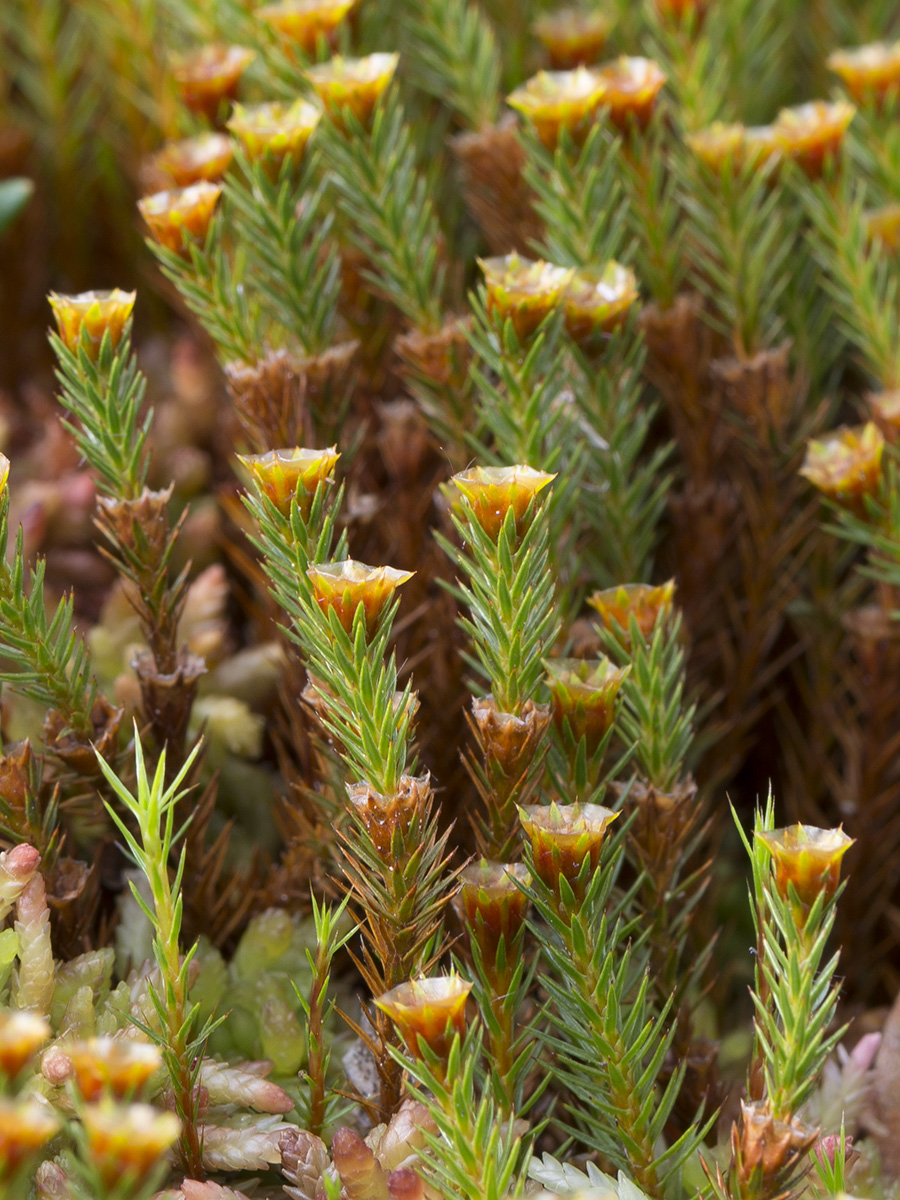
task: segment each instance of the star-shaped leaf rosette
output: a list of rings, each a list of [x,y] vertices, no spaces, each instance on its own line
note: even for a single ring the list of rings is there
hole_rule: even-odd
[[[560,916],[572,912],[583,903],[594,874],[600,867],[602,850],[609,825],[621,814],[597,804],[558,805],[553,803],[548,806],[526,806],[520,810],[521,825],[531,844],[530,864],[535,874],[556,899]]]
[[[395,53],[378,53],[359,58],[344,58],[337,55],[328,61],[309,69],[307,77],[334,125],[346,133],[354,126],[370,127],[377,104],[388,88],[396,71],[399,55]]]
[[[618,666],[605,657],[590,660],[563,658],[546,661],[546,684],[550,693],[554,736],[554,749],[548,764],[557,791],[573,799],[599,802],[602,798],[601,770],[614,732],[620,690],[631,669],[630,665]]]
[[[859,104],[882,108],[895,106],[900,92],[900,41],[890,43],[878,42],[848,49],[841,49],[832,53],[827,60],[827,66],[839,77],[855,102]]]
[[[543,673],[542,655],[555,636],[559,620],[553,609],[553,577],[549,561],[546,489],[555,476],[523,464],[510,467],[474,467],[453,477],[446,489],[451,501],[451,517],[459,538],[459,546],[440,536],[440,543],[456,565],[462,579],[454,591],[470,613],[458,621],[470,639],[489,693],[473,698],[470,722],[478,742],[479,755],[465,759],[480,794],[484,811],[473,816],[479,848],[486,857],[506,862],[516,845],[516,806],[527,801],[538,781],[540,765],[548,747],[549,708],[537,701]]]
[[[820,491],[837,519],[829,531],[868,551],[865,560],[858,568],[861,574],[876,581],[879,590],[877,600],[887,616],[897,607],[897,589],[900,585],[900,544],[897,539],[900,526],[897,498],[900,493],[900,461],[897,448],[893,443],[892,425],[894,404],[891,391],[868,397],[875,419],[862,426],[839,429],[818,439],[810,440],[801,473]],[[879,425],[883,425],[892,437],[888,440]]]
[[[801,472],[826,498],[862,516],[866,512],[865,498],[877,496],[883,473],[882,463],[885,441],[883,434],[873,421],[862,426],[841,428],[823,437],[809,441]]]
[[[60,339],[68,350],[77,357],[82,348],[92,362],[96,362],[104,337],[108,337],[111,350],[115,352],[131,319],[136,297],[136,292],[125,292],[117,288],[107,291],[92,291],[74,295],[50,294],[49,301],[57,321]]]
[[[797,823],[786,828],[760,832],[756,835],[772,856],[776,887],[783,900],[788,901],[798,929],[804,926],[814,905],[818,902],[823,906],[831,904],[836,896],[840,882],[841,859],[854,843],[841,829],[823,829]]]
[[[357,5],[357,0],[284,0],[280,3],[268,4],[256,9],[255,15],[273,29],[280,37],[282,45],[288,56],[296,62],[304,63],[315,58],[321,47],[326,53],[336,49],[340,29]]]
[[[445,975],[411,980],[378,997],[374,1003],[390,1017],[411,1054],[418,1059],[425,1056],[446,1065],[454,1036],[466,1034],[466,1006],[472,985],[457,975]]]
[[[292,103],[272,102],[248,106],[236,104],[228,123],[228,128],[240,146],[249,164],[260,163],[271,181],[276,181],[286,171],[296,170],[303,159],[307,145],[322,116],[320,109],[300,98]]]
[[[138,204],[139,210],[153,238],[168,250],[187,257],[191,241],[202,244],[206,239],[222,189],[219,185],[206,182],[200,182],[186,188],[158,192],[141,199]]]
[[[241,80],[248,66],[255,59],[255,51],[242,46],[209,43],[189,54],[177,57],[172,64],[172,73],[181,98],[190,110],[212,121],[216,120],[223,108],[237,96]]]
[[[584,9],[566,6],[542,14],[534,23],[533,30],[548,55],[552,69],[556,71],[566,71],[581,66],[590,66],[598,61],[611,31],[613,23],[610,16],[599,9]]]

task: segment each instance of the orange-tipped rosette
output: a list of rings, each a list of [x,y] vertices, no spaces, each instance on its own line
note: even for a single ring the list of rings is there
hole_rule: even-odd
[[[566,328],[572,339],[584,347],[595,341],[598,336],[609,335],[622,325],[629,311],[639,298],[637,279],[632,269],[610,260],[604,267],[587,267],[576,270],[565,290],[564,299]]]
[[[547,806],[526,806],[519,809],[521,825],[531,841],[533,869],[546,886],[560,899],[561,895],[560,879],[565,879],[578,901],[583,899],[592,876],[599,865],[602,846],[606,838],[608,827],[620,814],[605,807],[593,804],[553,805]]]
[[[657,13],[665,20],[681,23],[692,21],[696,26],[703,19],[709,6],[709,0],[654,0]]]
[[[147,1104],[135,1104],[120,1106],[106,1102],[101,1104],[84,1106],[80,1114],[88,1150],[102,1180],[109,1189],[115,1187],[125,1178],[133,1187],[144,1181],[180,1135],[181,1123],[174,1113],[162,1112]]]
[[[206,132],[195,137],[168,142],[157,152],[150,157],[147,164],[149,176],[165,187],[184,188],[200,182],[216,183],[222,179],[230,166],[233,156],[232,144],[226,135],[215,132]]]
[[[487,294],[487,310],[502,320],[511,319],[519,339],[524,340],[533,334],[550,313],[558,307],[574,274],[574,269],[561,267],[539,260],[531,260],[520,256],[515,252],[509,255],[478,260],[484,275]]]
[[[172,65],[172,73],[182,99],[188,108],[212,121],[216,119],[224,104],[236,97],[241,78],[255,55],[254,51],[245,47],[220,44],[208,44],[191,54],[178,57]]]
[[[482,859],[464,868],[460,874],[460,897],[462,910],[471,933],[481,949],[483,960],[489,971],[496,963],[500,942],[504,942],[507,960],[511,961],[511,949],[524,924],[529,901],[519,885],[528,884],[530,877],[525,865],[501,863]]]
[[[566,130],[577,144],[583,141],[593,118],[604,99],[605,87],[596,74],[582,66],[567,71],[539,72],[507,96],[507,103],[530,120],[544,145],[552,150],[558,144],[562,131]]]
[[[881,431],[873,421],[861,426],[840,428],[819,439],[811,439],[808,444],[805,460],[800,473],[828,498],[861,513],[865,511],[864,498],[877,494],[882,474],[882,458],[885,440]]]
[[[281,34],[288,50],[295,46],[307,60],[315,56],[320,40],[324,41],[332,51],[336,47],[338,30],[357,4],[359,0],[286,0],[282,3],[268,4],[257,9],[255,15]]]
[[[553,481],[555,475],[536,470],[525,464],[509,467],[474,467],[453,476],[450,482],[468,502],[473,517],[492,541],[498,540],[508,513],[511,509],[516,525],[516,538],[521,540],[527,529],[526,518],[537,495]]]
[[[813,101],[799,106],[783,109],[779,114],[773,126],[778,145],[785,157],[795,161],[810,178],[820,177],[827,162],[834,160],[841,150],[847,129],[855,113],[853,105],[840,101],[833,102]]]
[[[820,895],[824,895],[826,901],[834,895],[840,882],[841,860],[854,841],[840,829],[823,829],[798,823],[788,827],[766,832],[759,832],[755,835],[768,849],[774,861],[776,885],[783,898],[789,900],[792,886],[800,905],[800,912],[794,914],[801,917],[800,925]]]
[[[735,173],[748,164],[761,166],[782,156],[782,150],[774,126],[745,126],[739,123],[731,124],[715,122],[710,126],[696,131],[686,136],[686,143],[695,155],[711,170],[718,174],[727,168]]]
[[[51,1028],[44,1018],[35,1013],[3,1009],[0,1013],[0,1075],[8,1081],[14,1081],[21,1071],[34,1057],[37,1052],[51,1037]]]
[[[393,79],[399,59],[397,53],[377,53],[361,58],[346,58],[336,55],[329,61],[310,68],[307,75],[320,100],[334,122],[340,127],[344,127],[346,109],[364,128],[370,125],[377,104]]]
[[[60,1123],[49,1104],[36,1098],[14,1099],[0,1097],[0,1184],[10,1179],[24,1161],[36,1153],[59,1131]]]
[[[321,110],[300,98],[290,104],[275,102],[245,107],[236,103],[227,126],[239,143],[250,162],[260,161],[270,166],[270,176],[277,176],[286,159],[296,166],[302,161],[307,145],[321,118]]]
[[[74,354],[78,353],[79,347],[83,344],[90,359],[96,361],[104,337],[108,333],[113,351],[119,345],[126,325],[131,317],[136,298],[136,292],[125,292],[117,288],[106,291],[93,291],[72,295],[59,295],[51,292],[48,298],[55,317],[61,342]]]
[[[579,66],[590,66],[598,61],[608,38],[612,25],[611,17],[597,9],[586,11],[572,7],[564,7],[542,15],[534,22],[533,31],[545,48],[552,68],[558,71],[567,71]]]
[[[175,253],[186,255],[188,244],[185,235],[202,244],[206,239],[222,189],[217,184],[199,183],[188,188],[159,192],[143,198],[138,203],[139,210],[154,239]]]
[[[553,659],[547,662],[547,685],[550,692],[554,724],[560,732],[568,728],[575,743],[585,740],[588,757],[594,754],[613,725],[615,718],[617,697],[622,684],[630,671],[630,667],[618,667],[603,656],[597,660]]]
[[[674,606],[675,580],[670,580],[661,585],[635,584],[620,585],[596,592],[587,601],[599,614],[601,624],[618,638],[623,638],[626,645],[630,643],[630,630],[632,618],[636,622],[639,633],[645,640],[649,640],[658,622],[668,618]]]
[[[865,226],[870,245],[877,245],[893,253],[900,249],[900,204],[893,203],[865,212],[864,217]]]
[[[388,566],[374,567],[352,560],[343,560],[311,566],[306,573],[311,580],[316,600],[323,612],[335,611],[341,625],[348,634],[352,633],[355,615],[360,605],[364,609],[366,629],[369,637],[373,635],[383,610],[393,597],[395,590],[412,578],[413,572],[398,570]]]
[[[617,128],[627,133],[634,127],[644,129],[648,124],[654,112],[659,94],[667,78],[660,66],[653,60],[642,57],[630,57],[624,56],[597,67],[597,74],[604,87],[603,103],[607,107],[610,119]]]
[[[853,99],[861,105],[874,105],[879,107],[896,102],[900,86],[900,41],[890,43],[878,42],[851,49],[841,49],[832,53],[827,61],[828,67],[839,76]]]
[[[308,516],[318,485],[331,481],[335,466],[340,456],[334,445],[324,450],[307,449],[298,447],[272,450],[258,455],[236,456],[249,471],[258,487],[284,516],[289,515],[292,503],[295,499],[304,521]]]
[[[94,1101],[106,1094],[122,1099],[135,1097],[163,1064],[159,1048],[149,1042],[109,1037],[96,1037],[60,1047],[71,1064],[73,1079],[83,1098],[88,1101]]]
[[[394,988],[375,999],[375,1005],[391,1019],[411,1054],[417,1058],[421,1056],[419,1038],[440,1061],[447,1062],[454,1035],[464,1036],[466,1028],[466,1006],[472,984],[455,975],[410,980]]]

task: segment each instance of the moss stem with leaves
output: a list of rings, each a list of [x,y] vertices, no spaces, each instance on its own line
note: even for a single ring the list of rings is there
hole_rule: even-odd
[[[169,1077],[176,1113],[181,1121],[180,1152],[185,1170],[191,1178],[204,1179],[197,1082],[205,1044],[216,1023],[211,1020],[200,1026],[197,1005],[191,1003],[188,994],[190,966],[196,947],[183,956],[179,942],[182,918],[181,888],[186,854],[182,845],[174,880],[169,878],[169,858],[182,833],[174,828],[176,807],[184,792],[182,786],[200,748],[199,742],[170,783],[166,785],[165,749],[161,753],[152,777],[148,773],[138,731],[134,726],[136,790],[132,793],[98,754],[98,762],[105,779],[124,808],[124,815],[112,803],[106,805],[135,863],[148,882],[151,898],[149,904],[136,884],[131,882],[132,896],[154,929],[153,952],[160,976],[159,985],[148,981],[148,991],[159,1023],[142,1026],[144,1032],[159,1045]]]

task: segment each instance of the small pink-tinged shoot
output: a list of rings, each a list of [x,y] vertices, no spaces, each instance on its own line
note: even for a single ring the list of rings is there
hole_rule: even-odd
[[[220,185],[202,182],[187,188],[159,192],[143,198],[138,203],[138,208],[153,238],[172,251],[183,256],[187,254],[186,234],[202,244],[205,240],[222,190]]]
[[[284,1114],[293,1110],[294,1102],[280,1086],[265,1077],[274,1068],[271,1062],[248,1062],[230,1066],[208,1058],[199,1068],[198,1085],[206,1091],[210,1105],[237,1105],[270,1114]]]
[[[180,1200],[181,1196],[186,1200],[250,1200],[244,1193],[224,1186],[213,1181],[197,1181],[185,1179],[180,1186],[180,1192],[170,1193],[161,1193],[155,1200]]]
[[[616,701],[619,690],[630,669],[617,667],[609,659],[601,658],[596,660],[564,659],[552,659],[547,662],[547,685],[551,694],[554,724],[559,731],[569,728],[576,744],[585,738],[588,757],[596,752],[615,719]]]
[[[800,912],[794,915],[800,926],[821,894],[827,900],[834,896],[840,882],[841,860],[854,841],[840,829],[823,829],[798,823],[791,826],[768,832],[758,832],[756,835],[774,858],[776,887],[784,899],[789,901],[792,886],[800,905]]]
[[[890,43],[877,42],[851,49],[840,49],[832,53],[827,60],[827,66],[838,75],[855,101],[862,105],[873,105],[879,107],[895,102],[900,91],[900,41]]]
[[[658,621],[671,613],[674,601],[675,583],[674,578],[661,585],[653,586],[645,584],[626,584],[596,592],[589,598],[588,603],[599,613],[602,625],[618,638],[622,638],[625,645],[629,645],[631,618],[635,619],[640,633],[645,640],[649,640]]]
[[[611,18],[597,8],[587,11],[575,8],[564,7],[542,15],[534,23],[534,33],[542,43],[549,57],[552,68],[558,71],[570,70],[578,66],[596,63],[606,43],[612,24]]]
[[[370,638],[374,633],[383,610],[397,588],[412,578],[413,573],[389,567],[372,567],[354,560],[318,564],[309,568],[307,574],[312,583],[316,601],[324,612],[335,611],[342,626],[348,634],[352,633],[355,614],[360,604],[364,607],[367,633]]]
[[[21,896],[34,877],[40,862],[40,855],[36,848],[25,844],[21,844],[7,851],[0,852],[0,919],[4,918]]]
[[[659,94],[668,78],[656,62],[648,58],[624,56],[600,66],[597,70],[597,74],[604,87],[603,103],[607,107],[610,121],[626,134],[635,126],[640,129],[646,128],[654,112]]]
[[[331,118],[340,128],[344,128],[344,113],[347,108],[364,128],[370,124],[376,105],[393,79],[399,59],[397,53],[377,53],[361,58],[346,58],[336,55],[327,62],[311,67],[306,73],[313,87]]]
[[[855,106],[841,101],[833,102],[813,101],[799,106],[782,109],[773,125],[777,142],[785,157],[793,160],[812,179],[820,178],[827,162],[835,159],[842,146],[847,129],[855,114]]]
[[[566,330],[579,345],[587,346],[599,335],[609,335],[624,322],[629,309],[640,299],[636,276],[632,270],[611,260],[603,267],[587,267],[576,271],[566,289],[564,297]]]
[[[526,806],[519,809],[521,825],[531,841],[534,869],[543,882],[560,899],[560,878],[566,879],[578,902],[582,900],[592,877],[599,864],[602,846],[609,826],[621,814],[598,805],[588,804],[559,805],[553,803],[549,806]],[[586,878],[582,873],[586,860],[589,864]]]
[[[315,55],[319,39],[323,38],[333,51],[337,43],[337,32],[340,26],[355,7],[359,0],[286,0],[282,3],[269,4],[256,9],[255,15],[283,35],[288,48],[295,45],[307,59]]]
[[[556,148],[564,128],[577,143],[583,141],[592,118],[596,113],[604,98],[604,86],[595,73],[581,66],[569,71],[549,72],[541,71],[508,95],[507,103],[532,121],[543,144],[550,149]]]
[[[842,1138],[840,1134],[832,1134],[821,1137],[813,1148],[812,1152],[816,1158],[834,1168],[836,1155],[841,1145]],[[843,1146],[845,1161],[853,1151],[853,1135],[844,1135]]]
[[[520,256],[515,252],[510,255],[477,260],[484,274],[487,293],[487,310],[503,321],[511,319],[518,337],[521,342],[530,337],[552,311],[558,307],[574,274],[574,269],[559,267],[541,260],[534,261]]]
[[[526,465],[517,465],[510,467],[474,467],[454,475],[450,481],[467,500],[474,518],[492,541],[498,540],[508,512],[512,510],[516,524],[517,539],[521,540],[527,530],[526,517],[535,511],[531,506],[537,495],[554,480],[555,475],[536,470]]]
[[[852,1064],[854,1072],[862,1077],[873,1065],[882,1041],[882,1032],[872,1032],[861,1037],[849,1055],[848,1064]]]
[[[331,481],[334,468],[340,456],[335,446],[321,450],[296,447],[272,450],[258,455],[237,455],[238,459],[250,472],[259,488],[285,517],[289,515],[292,502],[296,499],[301,516],[307,520],[319,484]]]
[[[8,458],[0,452],[0,498],[5,495],[8,485],[8,481],[11,464]]]
[[[239,142],[250,162],[264,162],[270,176],[276,177],[287,159],[296,167],[300,164],[309,141],[321,118],[321,110],[304,100],[299,99],[291,103],[272,102],[250,106],[235,105],[227,127]]]
[[[231,142],[226,135],[216,132],[206,132],[195,137],[168,142],[150,158],[148,166],[154,178],[161,177],[161,181],[168,179],[174,188],[184,188],[203,181],[215,183],[221,180],[231,164],[233,153]]]
[[[207,44],[193,54],[176,59],[172,67],[172,73],[181,96],[188,108],[212,121],[216,118],[224,102],[235,98],[242,75],[255,56],[255,51],[244,47],[219,44]]]
[[[414,979],[390,990],[375,1000],[376,1006],[390,1017],[411,1054],[420,1058],[419,1037],[440,1060],[446,1063],[455,1033],[464,1036],[466,1028],[466,1004],[473,985],[456,975]]]
[[[21,844],[8,851],[0,853],[0,862],[4,874],[8,874],[12,878],[24,882],[28,881],[34,873],[40,861],[40,854],[35,847],[25,844]]]
[[[48,297],[57,325],[60,338],[69,351],[76,355],[83,339],[86,352],[93,363],[97,359],[104,336],[108,331],[113,351],[119,345],[125,327],[132,314],[136,298],[136,292],[125,292],[117,288],[104,291],[92,291],[71,295],[61,295],[51,292]]]
[[[864,497],[877,494],[882,475],[882,458],[885,441],[884,435],[874,422],[868,422],[864,426],[842,427],[819,439],[810,439],[800,473],[828,498],[861,514],[865,512]]]

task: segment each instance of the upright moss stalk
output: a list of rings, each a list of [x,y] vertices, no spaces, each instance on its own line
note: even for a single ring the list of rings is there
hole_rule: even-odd
[[[94,773],[90,746],[93,741],[112,754],[121,713],[102,696],[94,678],[86,645],[74,627],[72,596],[62,598],[51,616],[46,609],[44,595],[44,562],[39,559],[26,584],[27,573],[22,528],[18,532],[11,563],[8,558],[9,518],[9,460],[0,455],[0,585],[0,629],[6,658],[11,661],[1,679],[48,709],[44,732],[46,746],[81,773]]]
[[[825,1059],[846,1030],[833,1028],[840,986],[834,979],[839,954],[825,957],[839,896],[840,861],[852,841],[839,830],[823,830],[801,825],[775,830],[774,803],[770,795],[766,808],[756,814],[753,846],[740,831],[753,866],[753,910],[758,942],[753,996],[756,1013],[756,1044],[747,1090],[749,1097],[732,1129],[732,1157],[728,1172],[706,1170],[717,1196],[745,1200],[797,1194],[807,1164],[805,1157],[819,1132],[805,1124],[798,1113],[813,1090]]]
[[[347,235],[368,261],[363,276],[382,295],[391,301],[416,330],[434,335],[440,328],[445,271],[439,252],[440,231],[425,178],[417,167],[414,144],[396,88],[392,88],[373,110],[368,130],[348,108],[339,122],[332,120],[322,128],[321,145],[329,180],[345,218]]]
[[[536,209],[545,220],[542,247],[550,261],[576,270],[563,299],[567,337],[561,344],[567,359],[566,379],[575,397],[575,415],[564,427],[557,411],[553,414],[564,435],[555,435],[579,480],[579,535],[563,557],[575,557],[574,576],[604,586],[624,578],[647,579],[665,496],[671,481],[663,471],[670,451],[665,444],[648,453],[648,439],[656,411],[642,380],[644,353],[639,324],[632,315],[639,296],[637,280],[627,264],[635,251],[629,243],[629,206],[621,176],[622,139],[602,118],[602,107],[576,126],[577,142],[563,127],[549,147],[531,128],[520,135],[526,155],[524,175],[535,194]]]
[[[543,672],[542,658],[559,628],[553,605],[553,580],[549,562],[547,503],[540,494],[554,477],[523,465],[509,468],[476,468],[453,477],[452,485],[456,494],[451,515],[464,550],[441,538],[441,543],[464,577],[457,592],[471,614],[460,619],[477,655],[479,670],[491,691],[473,700],[470,722],[478,742],[478,757],[468,755],[466,763],[481,797],[483,811],[473,819],[480,850],[486,857],[508,862],[516,847],[517,805],[529,801],[540,780],[540,768],[548,746],[549,709],[537,699]]]
[[[335,507],[325,503],[326,484],[324,474],[307,480],[297,479],[295,492],[285,495],[282,513],[258,479],[250,510],[256,515],[275,597],[282,603],[292,623],[290,633],[303,653],[317,716],[337,747],[345,768],[350,829],[340,831],[347,890],[364,911],[361,969],[374,996],[402,983],[439,953],[442,912],[453,878],[445,873],[447,833],[438,833],[436,808],[428,776],[416,776],[411,745],[416,701],[410,684],[398,692],[396,659],[388,653],[388,642],[398,602],[393,593],[410,573],[370,567],[346,558],[325,561],[334,543]],[[386,1120],[400,1102],[400,1073],[388,1050],[393,1029],[383,1015],[376,1015],[376,1036],[360,1031],[376,1055],[382,1085],[377,1109]],[[343,537],[337,551],[346,553]]]
[[[648,1196],[661,1197],[701,1142],[713,1118],[704,1126],[693,1123],[670,1145],[664,1144],[663,1131],[676,1102],[685,1067],[682,1063],[664,1084],[660,1078],[674,1035],[670,998],[658,1009],[647,965],[647,949],[639,935],[641,918],[633,916],[634,887],[625,895],[616,886],[623,855],[623,834],[610,840],[606,829],[617,814],[594,805],[574,805],[522,814],[531,843],[525,859],[534,879],[528,891],[535,909],[534,933],[542,939],[541,983],[551,999],[551,1027],[543,1036],[557,1073],[576,1097],[565,1116],[556,1118],[562,1126],[627,1173]]]
[[[307,956],[313,975],[313,981],[308,1000],[301,996],[301,1002],[307,1021],[306,1035],[307,1057],[306,1075],[309,1085],[308,1105],[303,1127],[316,1137],[321,1137],[328,1120],[328,1076],[330,1052],[326,1042],[325,1026],[334,1009],[335,1003],[328,995],[334,959],[356,933],[356,927],[345,928],[348,897],[334,909],[319,905],[313,895],[312,899],[316,936],[315,953],[307,949]]]
[[[61,336],[50,335],[58,361],[62,403],[77,422],[68,426],[96,476],[101,494],[96,522],[106,541],[108,555],[126,585],[148,647],[134,660],[144,707],[158,751],[168,746],[170,765],[183,760],[188,721],[198,680],[205,671],[204,661],[179,644],[178,623],[186,597],[187,571],[174,575],[171,562],[181,522],[172,523],[169,516],[172,488],[157,492],[146,487],[148,456],[147,440],[153,412],[140,416],[146,383],[131,348],[131,309],[135,296],[115,292],[105,296],[52,297]]]
[[[197,946],[183,956],[179,942],[182,918],[181,888],[186,857],[182,846],[174,879],[169,877],[169,859],[180,834],[175,827],[176,807],[184,792],[182,787],[199,749],[199,742],[167,786],[165,750],[161,751],[153,777],[148,773],[138,731],[134,726],[136,789],[133,794],[98,754],[99,767],[130,821],[113,804],[106,804],[109,814],[118,828],[135,863],[147,881],[151,897],[149,905],[135,882],[131,883],[132,894],[154,929],[153,950],[160,983],[148,982],[148,991],[160,1026],[148,1025],[144,1030],[161,1048],[176,1112],[182,1124],[179,1146],[183,1166],[189,1178],[204,1179],[200,1126],[198,1081],[205,1045],[216,1022],[199,1023],[198,1008],[188,997],[190,964]]]

